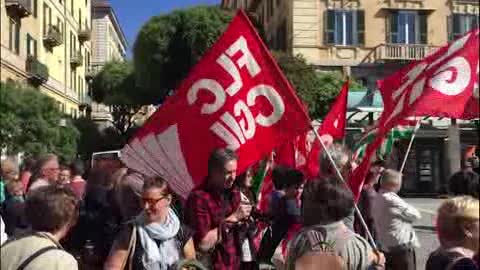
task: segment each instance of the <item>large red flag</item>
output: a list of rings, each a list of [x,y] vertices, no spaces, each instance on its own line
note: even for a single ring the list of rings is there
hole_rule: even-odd
[[[350,186],[358,199],[365,178],[370,166],[370,162],[376,150],[381,144],[386,134],[404,119],[411,116],[434,116],[467,119],[479,118],[478,88],[479,52],[479,30],[477,29],[448,45],[441,48],[431,55],[420,61],[415,62],[395,73],[379,83],[384,105],[384,110],[379,120],[377,137],[367,148],[365,157],[350,179]]]
[[[193,68],[185,80],[181,83],[174,96],[170,97],[153,115],[122,151],[122,159],[127,166],[147,175],[160,175],[166,178],[174,191],[183,197],[187,196],[194,187],[200,185],[207,174],[207,160],[212,150],[219,147],[227,147],[236,151],[239,156],[238,172],[240,173],[266,155],[282,142],[288,141],[309,129],[310,123],[307,113],[292,88],[263,43],[245,14],[240,11],[217,42],[213,46]]]
[[[329,112],[323,120],[321,125],[318,130],[318,132],[325,145],[329,145],[335,140],[341,139],[345,136],[346,118],[349,84],[348,79],[343,85],[341,90]],[[305,170],[308,178],[313,178],[318,176],[319,172],[319,157],[322,149],[319,141],[316,138],[312,144],[311,149],[308,155]]]

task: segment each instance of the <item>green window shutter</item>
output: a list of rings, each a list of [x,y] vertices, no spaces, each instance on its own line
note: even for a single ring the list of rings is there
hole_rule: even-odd
[[[335,11],[333,10],[328,10],[324,12],[324,28],[325,26],[324,42],[326,44],[334,44],[335,38]]]
[[[357,45],[364,45],[365,43],[365,26],[364,19],[365,13],[364,15],[364,10],[357,10]]]
[[[427,16],[428,15],[424,13],[420,13],[418,14],[419,30],[419,39],[417,40],[419,44],[427,44],[428,40],[427,41],[428,33]]]
[[[459,38],[462,34],[462,24],[464,21],[463,16],[460,14],[453,14],[452,27],[452,40]]]
[[[388,42],[391,43],[397,43],[398,41],[398,13],[396,12],[391,12],[388,23]]]
[[[26,43],[27,57],[31,55],[32,55],[31,52],[31,38],[29,34],[27,32],[26,37]]]
[[[453,40],[453,17],[454,16],[451,15],[447,16],[447,31],[448,39],[449,41]]]

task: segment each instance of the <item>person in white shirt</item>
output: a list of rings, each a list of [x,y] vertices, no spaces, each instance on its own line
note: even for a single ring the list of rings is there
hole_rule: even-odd
[[[372,214],[379,244],[386,257],[386,269],[401,270],[416,270],[416,265],[415,248],[419,248],[419,243],[414,230],[412,223],[421,218],[420,212],[397,195],[397,193],[400,189],[402,184],[402,174],[394,170],[389,169],[384,170],[380,178],[380,189],[378,194],[374,199],[372,205]]]

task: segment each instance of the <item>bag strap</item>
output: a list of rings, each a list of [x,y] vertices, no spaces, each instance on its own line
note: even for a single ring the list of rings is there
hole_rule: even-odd
[[[47,246],[49,247],[45,247],[38,250],[31,255],[25,260],[23,261],[17,269],[18,270],[24,270],[34,259],[51,250],[54,250],[59,249],[58,247],[54,246]]]

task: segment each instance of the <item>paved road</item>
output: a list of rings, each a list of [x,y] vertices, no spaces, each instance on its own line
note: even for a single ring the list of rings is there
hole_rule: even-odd
[[[439,244],[434,227],[436,212],[443,199],[407,198],[406,201],[416,207],[420,211],[422,215],[422,219],[414,224],[421,246],[421,248],[417,249],[417,269],[421,270],[425,269],[425,264],[429,254],[437,248],[438,248]]]

